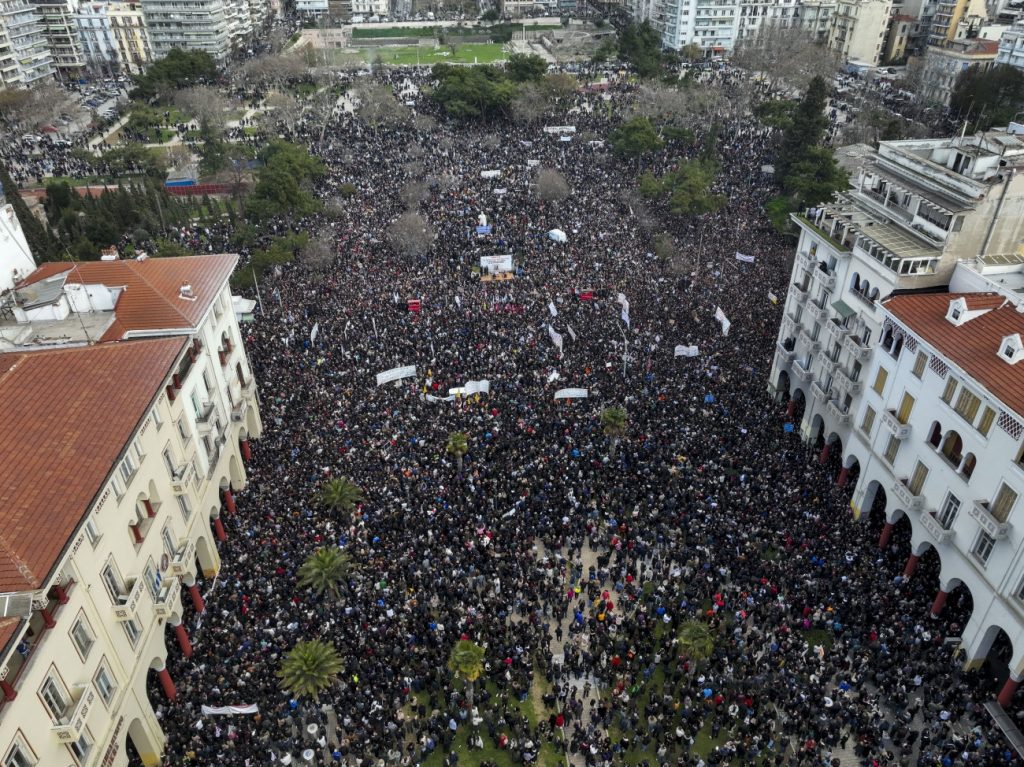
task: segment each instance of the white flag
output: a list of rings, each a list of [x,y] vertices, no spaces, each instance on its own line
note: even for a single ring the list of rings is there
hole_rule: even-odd
[[[577,338],[577,336],[575,332],[571,326],[567,324],[567,330],[573,341],[575,342]]]
[[[552,317],[557,317],[558,313],[554,303],[549,301],[548,308],[549,312]]]
[[[630,327],[630,318],[629,314],[628,303],[625,307],[624,305],[621,312],[621,320],[625,323],[627,327]]]
[[[455,300],[457,304],[457,305],[461,310],[461,297],[458,295],[456,295]]]
[[[547,327],[550,338],[561,354],[563,347],[563,338],[560,334],[556,332],[550,324],[548,324]]]
[[[676,345],[674,352],[674,356],[694,357],[699,355],[699,351],[697,345]]]
[[[742,262],[751,263],[755,263],[755,256],[745,255],[739,252],[735,252],[735,259]]]
[[[617,294],[616,301],[622,306],[624,310],[628,313],[629,309],[629,303],[624,294],[620,292]]]
[[[720,307],[716,307],[715,314],[715,319],[721,324],[723,336],[728,335],[731,324]]]
[[[313,327],[311,331],[310,338],[310,342],[311,344],[315,343],[319,330],[319,325],[317,321]]]

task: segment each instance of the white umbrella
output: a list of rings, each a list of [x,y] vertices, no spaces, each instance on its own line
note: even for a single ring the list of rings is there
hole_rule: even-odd
[[[557,229],[552,229],[547,233],[549,238],[554,241],[559,243],[563,243],[567,241],[567,236],[563,230]]]

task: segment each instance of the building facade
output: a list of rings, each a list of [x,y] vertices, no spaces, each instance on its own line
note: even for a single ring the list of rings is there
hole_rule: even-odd
[[[229,0],[140,0],[149,37],[153,58],[162,58],[175,48],[186,50],[201,50],[207,52],[218,62],[225,62],[231,53],[231,30],[229,26],[229,10],[226,6]]]
[[[892,9],[892,0],[839,0],[832,18],[826,43],[843,61],[860,63],[870,66],[878,66],[881,60]]]
[[[996,59],[996,63],[1009,65],[1024,70],[1024,21],[1017,21],[1004,31],[999,41]]]
[[[0,85],[7,87],[29,86],[53,75],[53,60],[44,34],[41,16],[27,0],[0,0]]]
[[[16,283],[28,276],[35,268],[35,264],[19,221],[13,207],[5,202],[2,192],[0,192],[0,293],[12,289]]]
[[[78,31],[77,18],[79,0],[31,0],[40,18],[46,43],[53,60],[53,65],[59,79],[74,81],[83,75],[86,64]]]
[[[995,41],[972,39],[946,43],[941,46],[929,45],[926,51],[922,67],[919,96],[926,103],[948,107],[958,78],[962,72],[974,69],[984,71],[994,66],[998,45]]]
[[[190,624],[203,609],[202,583],[220,569],[216,543],[226,537],[220,514],[236,512],[233,491],[245,486],[249,441],[262,431],[252,378],[227,285],[235,256],[202,256],[159,263],[133,262],[45,265],[8,294],[1,331],[0,413],[19,438],[3,440],[0,452],[10,480],[4,485],[5,567],[0,568],[0,692],[0,764],[125,766],[129,741],[145,765],[158,765],[165,738],[147,691],[148,678],[155,677],[168,698],[177,694],[165,664],[168,648],[191,656]],[[52,482],[53,466],[76,466],[61,482]],[[41,389],[60,397],[61,408],[38,396]]]
[[[76,18],[87,68],[92,72],[110,75],[124,73],[139,74],[150,59],[150,49],[145,22],[140,4],[133,2],[96,2],[80,4]]]

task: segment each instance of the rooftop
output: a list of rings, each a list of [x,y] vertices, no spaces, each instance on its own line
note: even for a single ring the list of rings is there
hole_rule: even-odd
[[[946,359],[957,366],[995,397],[1019,415],[1024,415],[1024,365],[1010,365],[1000,355],[1002,339],[1014,334],[1024,335],[1024,315],[1005,297],[996,293],[900,294],[883,301],[883,305],[897,320],[931,346]],[[961,297],[967,300],[968,311],[986,310],[958,326],[945,319],[952,301]]]
[[[5,436],[0,441],[0,466],[5,467],[0,481],[0,593],[40,589],[128,443],[187,341],[180,337],[71,348],[0,354],[0,422]]]
[[[83,262],[55,262],[43,264],[2,298],[7,300],[0,303],[0,348],[12,349],[32,345],[69,345],[120,340],[165,331],[171,332],[195,329],[209,310],[237,264],[237,254],[217,254],[185,257]]]

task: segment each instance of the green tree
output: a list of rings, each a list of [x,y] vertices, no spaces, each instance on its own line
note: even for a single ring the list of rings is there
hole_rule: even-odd
[[[528,54],[514,53],[509,55],[506,64],[506,71],[509,77],[515,82],[540,81],[547,72],[548,65],[544,59],[535,54]]]
[[[692,619],[683,623],[679,631],[677,639],[677,645],[681,654],[691,660],[701,662],[710,658],[714,652],[715,646],[714,636],[708,624],[698,619]]]
[[[468,708],[472,709],[474,698],[474,683],[483,674],[485,650],[481,647],[464,636],[453,647],[448,663],[448,668],[455,676],[464,680],[465,684]]]
[[[725,203],[725,196],[710,193],[710,187],[714,180],[717,169],[716,163],[706,160],[690,160],[680,162],[676,169],[665,174],[659,178],[650,173],[643,174],[639,181],[639,189],[642,195],[649,199],[661,199],[666,198],[671,212],[680,216],[691,216],[719,210]]]
[[[343,667],[342,661],[337,651],[332,644],[319,640],[299,641],[284,659],[277,673],[282,689],[296,697],[308,697],[318,702],[320,693],[335,683]]]
[[[621,156],[639,159],[642,155],[653,151],[663,146],[663,141],[658,135],[649,119],[645,117],[635,117],[610,133],[610,140],[614,151]]]
[[[490,65],[467,67],[458,67],[446,64],[436,64],[431,72],[438,82],[430,97],[450,115],[457,118],[490,118],[504,113],[517,93],[516,85],[509,80],[504,70]]]
[[[952,93],[950,103],[951,111],[961,120],[970,120],[973,130],[986,130],[995,125],[1007,125],[1024,107],[1024,73],[1015,67],[1003,64],[984,71],[979,67],[972,67],[960,73]]]
[[[790,125],[785,131],[775,164],[777,178],[783,179],[788,175],[790,166],[801,158],[808,148],[818,146],[824,137],[828,122],[825,109],[828,92],[828,86],[823,78],[817,76],[812,79],[803,97],[793,111]]]
[[[456,458],[458,472],[461,473],[463,469],[463,457],[468,453],[469,447],[469,436],[464,432],[457,431],[449,433],[446,446],[446,452]]]
[[[481,20],[489,22],[493,22],[498,20],[500,18],[500,14],[498,10],[494,8],[490,8],[481,15]]]
[[[600,414],[600,421],[604,434],[610,439],[610,456],[614,458],[617,447],[626,432],[627,422],[627,413],[625,409],[620,407],[607,407],[602,410]]]
[[[261,153],[263,167],[257,172],[257,182],[246,202],[247,211],[255,220],[263,220],[282,213],[294,217],[307,215],[319,210],[319,202],[309,189],[312,179],[323,175],[323,166],[319,160],[311,156],[306,148],[281,140],[274,140]]]
[[[329,509],[334,511],[351,512],[363,499],[362,489],[346,477],[330,479],[323,484],[320,490],[320,502]]]
[[[848,175],[836,162],[831,148],[822,146],[807,148],[802,157],[790,165],[788,173],[783,180],[783,187],[792,197],[796,204],[796,209],[805,209],[831,200],[834,193],[848,188]]]
[[[337,599],[340,595],[340,587],[346,583],[350,569],[350,559],[347,553],[336,547],[325,547],[318,549],[306,559],[299,569],[298,574],[298,581],[301,586],[309,587],[319,594],[329,593]]]
[[[10,176],[6,164],[0,161],[0,188],[14,211],[20,225],[30,251],[36,262],[60,260],[60,245],[49,229],[35,216],[30,212],[27,205],[21,197],[17,186]]]
[[[135,88],[132,94],[133,98],[147,100],[157,97],[166,97],[173,90],[216,81],[219,73],[215,60],[205,51],[188,51],[173,49],[164,57],[150,64],[144,73],[135,77]]]
[[[639,24],[631,22],[620,32],[618,44],[619,57],[631,65],[641,78],[647,78],[654,77],[661,73],[663,64],[661,35],[646,21]]]

